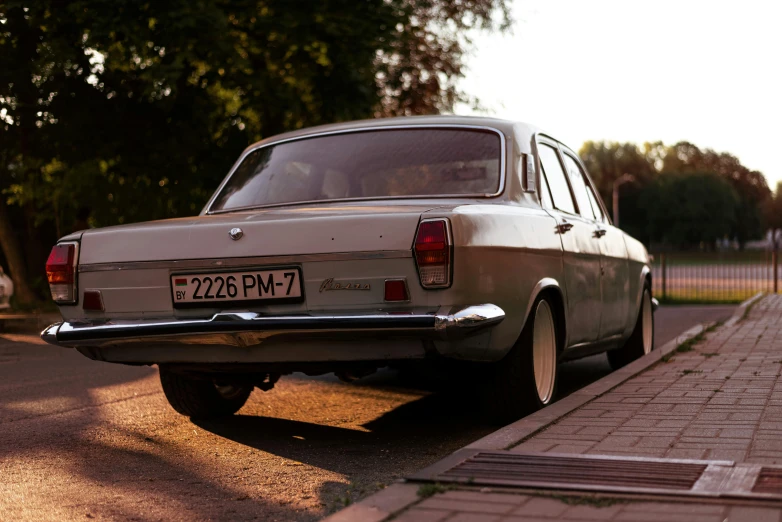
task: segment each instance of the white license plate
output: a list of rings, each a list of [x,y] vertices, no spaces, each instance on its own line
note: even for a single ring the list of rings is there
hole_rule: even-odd
[[[290,300],[298,300],[302,299],[301,276],[299,268],[288,268],[284,269],[240,271],[197,274],[185,274],[171,275],[171,286],[174,305],[188,305],[251,301]]]

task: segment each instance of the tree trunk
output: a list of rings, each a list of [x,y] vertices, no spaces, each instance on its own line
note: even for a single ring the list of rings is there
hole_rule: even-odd
[[[34,294],[28,284],[26,269],[21,247],[12,227],[9,219],[7,206],[4,200],[0,197],[0,247],[2,247],[8,266],[9,273],[14,283],[14,292],[17,302],[24,306],[34,305],[37,300]]]

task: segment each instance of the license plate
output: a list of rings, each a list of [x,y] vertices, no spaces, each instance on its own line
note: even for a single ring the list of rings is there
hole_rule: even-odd
[[[171,276],[172,294],[175,306],[251,301],[298,300],[302,299],[301,276],[299,268],[285,268],[287,269],[259,270],[196,274],[176,274]]]

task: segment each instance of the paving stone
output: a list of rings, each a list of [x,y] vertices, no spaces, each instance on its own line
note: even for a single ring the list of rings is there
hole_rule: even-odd
[[[715,437],[719,435],[721,429],[713,428],[687,428],[682,434],[682,436],[689,437]]]
[[[486,492],[470,490],[450,490],[436,496],[436,498],[442,499],[462,501],[489,502],[518,505],[523,504],[531,498],[527,495],[510,493],[504,493]]]
[[[606,445],[616,447],[628,447],[635,446],[639,439],[639,437],[630,437],[615,435],[610,435],[601,440],[600,445]]]
[[[721,437],[685,437],[683,436],[676,442],[681,443],[685,443],[709,445],[714,445],[738,447],[748,447],[750,443],[750,439],[744,439]]]
[[[762,450],[778,451],[782,451],[782,439],[777,439],[775,440],[756,440],[753,444],[753,449]]]
[[[704,449],[685,449],[673,447],[668,450],[664,455],[666,458],[677,459],[690,459],[701,460],[705,459],[706,454],[708,450]]]
[[[719,438],[752,438],[756,430],[750,429],[744,429],[726,428],[721,430],[720,429]]]
[[[575,433],[582,429],[581,426],[575,425],[569,425],[557,424],[547,428],[543,432],[543,434],[554,434],[567,435]]]
[[[638,456],[662,458],[665,454],[668,448],[643,448],[639,447],[627,448],[604,447],[596,447],[588,451],[589,454],[623,456]]]
[[[622,426],[631,427],[654,427],[658,425],[658,421],[645,419],[628,419],[626,423]],[[782,423],[779,424],[782,425]]]
[[[666,512],[663,517],[660,512],[621,512],[615,516],[612,520],[617,521],[626,522],[725,522],[725,516],[721,514],[692,514],[685,512],[674,512]],[[682,508],[679,504],[676,508]]]
[[[503,519],[499,516],[495,515],[472,513],[459,513],[448,520],[448,522],[497,522]]]
[[[782,510],[774,508],[766,508],[742,506],[737,506],[730,509],[728,520],[731,521],[773,522],[779,522]]]
[[[622,512],[644,512],[662,514],[671,514],[682,513],[696,515],[722,515],[727,509],[719,504],[701,504],[685,502],[633,502],[627,504],[623,507]]]
[[[603,426],[586,426],[579,429],[578,434],[581,435],[590,435],[605,436],[611,433],[614,429],[613,427]]]
[[[550,517],[555,518],[560,517],[563,512],[568,509],[568,505],[556,499],[541,497],[532,498],[521,507],[514,510],[512,514],[517,515],[521,515],[529,517]]]
[[[640,438],[639,442],[634,446],[641,448],[667,448],[671,446],[675,441],[677,437],[645,436]]]
[[[546,452],[550,450],[557,445],[545,440],[528,440],[512,449],[512,451]]]
[[[393,519],[396,522],[441,522],[454,513],[451,511],[427,509],[412,508]]]
[[[616,504],[604,507],[598,507],[587,505],[580,505],[570,506],[563,514],[560,518],[562,520],[574,519],[583,520],[610,520],[621,510],[621,505]]]
[[[561,453],[582,454],[588,452],[592,445],[588,446],[578,445],[571,445],[563,444],[555,446],[547,451],[554,453]]]
[[[744,462],[748,451],[742,450],[715,448],[715,449],[707,449],[707,460],[730,460],[738,462]]]
[[[442,498],[439,494],[437,496],[429,498],[418,504],[418,508],[444,510],[458,512],[466,512],[492,514],[501,514],[508,513],[513,510],[516,506],[512,503],[483,502],[454,500]]]
[[[689,420],[660,420],[657,425],[659,427],[684,427],[689,424]]]

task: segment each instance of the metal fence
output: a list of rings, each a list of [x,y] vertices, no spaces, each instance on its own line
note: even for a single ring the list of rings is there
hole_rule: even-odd
[[[730,251],[728,252],[671,252],[655,254],[653,262],[653,294],[662,301],[693,302],[739,302],[759,292],[777,293],[779,274],[777,253],[770,251]]]

